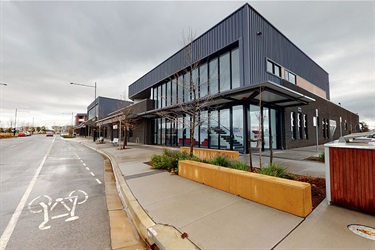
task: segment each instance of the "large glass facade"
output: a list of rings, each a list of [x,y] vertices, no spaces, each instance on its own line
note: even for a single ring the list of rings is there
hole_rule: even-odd
[[[238,47],[231,50],[227,50],[215,57],[201,61],[203,63],[197,67],[184,69],[182,72],[177,72],[176,76],[167,78],[153,88],[152,97],[155,104],[155,109],[159,109],[180,103],[191,101],[194,97],[192,91],[191,84],[194,84],[196,91],[196,98],[201,98],[224,91],[240,87],[240,65],[239,50]]]
[[[252,148],[267,150],[270,148],[270,135],[272,135],[272,148],[277,149],[278,133],[278,110],[271,108],[263,107],[261,111],[258,105],[253,104],[249,105],[237,105],[223,109],[208,111],[203,111],[196,116],[201,121],[200,125],[194,127],[194,135],[193,142],[195,147],[212,148],[220,149],[235,150],[243,153],[247,151],[247,139],[257,140],[250,143]],[[169,120],[164,118],[160,118],[154,119],[154,143],[159,144],[173,146],[189,146],[191,141],[190,134],[190,130],[192,121],[190,115],[184,115],[173,120]],[[263,126],[260,126],[260,119],[263,113]],[[247,126],[248,131],[244,130]]]

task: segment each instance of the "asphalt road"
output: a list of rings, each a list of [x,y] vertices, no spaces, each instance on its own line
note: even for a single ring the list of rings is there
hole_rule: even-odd
[[[110,234],[109,221],[104,188],[104,160],[101,155],[87,148],[76,142],[60,138],[59,136],[49,137],[42,135],[35,135],[30,137],[0,140],[0,216],[1,242],[0,249],[110,249]]]

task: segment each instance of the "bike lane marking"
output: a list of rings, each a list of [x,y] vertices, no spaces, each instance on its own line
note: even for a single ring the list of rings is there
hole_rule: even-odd
[[[44,166],[46,160],[48,155],[49,155],[56,137],[54,137],[54,138],[49,149],[48,150],[46,155],[44,156],[42,161],[34,175],[28,187],[22,197],[6,228],[3,233],[0,239],[0,248],[1,250],[5,250],[5,249],[12,234],[21,214],[26,203],[39,175],[43,166]]]

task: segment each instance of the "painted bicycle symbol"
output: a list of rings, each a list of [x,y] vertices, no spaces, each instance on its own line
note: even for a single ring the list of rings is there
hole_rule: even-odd
[[[63,198],[56,198],[53,203],[52,198],[47,195],[35,197],[28,205],[29,210],[33,213],[39,213],[44,212],[44,218],[43,222],[39,226],[39,230],[45,230],[50,228],[50,225],[46,226],[50,219],[51,220],[66,217],[65,222],[73,221],[79,218],[75,213],[77,205],[82,204],[87,201],[88,197],[87,193],[81,190],[73,190],[67,197]],[[60,212],[61,208],[64,212],[60,214],[54,215],[52,214]]]

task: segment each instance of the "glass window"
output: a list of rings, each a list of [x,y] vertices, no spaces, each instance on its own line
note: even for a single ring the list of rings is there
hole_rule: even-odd
[[[171,104],[171,81],[168,81],[166,84],[166,106],[170,106]]]
[[[190,117],[189,115],[186,115],[184,119],[184,125],[185,137],[185,141],[184,145],[190,145],[190,127],[191,129],[190,122],[191,122]]]
[[[291,112],[291,127],[292,139],[296,139],[296,134],[295,119],[295,112]]]
[[[183,103],[184,99],[183,100],[184,92],[184,86],[183,77],[182,75],[178,77],[177,87],[178,89],[177,93],[178,95],[178,103]]]
[[[240,87],[240,66],[239,53],[239,49],[237,48],[233,50],[232,49],[231,58],[231,65],[232,75],[231,73],[232,89],[234,89]]]
[[[160,84],[158,87],[158,108],[161,108],[162,106],[162,87]]]
[[[296,76],[292,73],[286,70],[285,71],[285,80],[286,80],[293,84],[296,84]]]
[[[190,84],[190,73],[189,71],[184,74],[184,96],[185,94],[184,101],[186,102],[191,100],[190,97],[191,97]]]
[[[244,138],[243,121],[243,105],[233,106],[233,116],[232,120],[233,136],[233,150],[243,152],[244,150],[243,142]]]
[[[154,134],[153,132],[154,137],[153,138],[153,142],[154,144],[158,144],[158,137],[157,139],[158,135],[158,119],[154,119],[154,132],[153,130]]]
[[[272,73],[273,73],[273,63],[271,61],[267,60],[267,72]]]
[[[159,118],[158,121],[158,133],[157,144],[161,144],[162,129],[161,118]]]
[[[157,109],[158,108],[157,104],[158,106],[157,100],[158,96],[157,95],[157,87],[156,87],[154,88],[153,89],[153,96],[154,104],[154,108]]]
[[[273,62],[269,60],[267,60],[267,72],[271,73],[279,77],[281,77],[281,67]]]
[[[229,52],[222,55],[220,56],[219,61],[220,65],[219,69],[220,71],[220,75],[219,79],[220,85],[219,92],[222,92],[230,89],[230,56]]]
[[[307,139],[308,139],[308,130],[307,123],[308,119],[306,114],[303,115],[304,119],[304,138]]]
[[[177,90],[176,85],[176,79],[172,79],[171,84],[171,105],[173,105],[177,103],[177,95],[176,88]]]
[[[166,137],[165,128],[166,124],[165,123],[165,118],[161,118],[161,125],[160,123],[161,127],[160,125],[161,133],[161,140],[160,144],[165,145],[166,141]]]
[[[207,148],[208,146],[208,112],[206,111],[202,111],[200,114],[200,119],[202,122],[202,124],[200,126],[200,147],[204,147]]]
[[[184,135],[183,127],[184,119],[183,117],[179,117],[177,120],[177,133],[178,141],[178,145],[181,146],[183,145],[183,133]]]
[[[212,95],[218,93],[218,59],[216,58],[209,62],[209,91],[210,95]]]
[[[220,147],[220,149],[230,149],[231,138],[230,133],[230,113],[229,109],[222,109],[224,110],[220,110],[220,126],[218,130],[217,131],[219,135]]]
[[[298,129],[299,139],[303,139],[303,135],[302,122],[302,114],[300,113],[298,113]]]
[[[218,148],[219,143],[218,130],[219,129],[218,124],[218,111],[211,111],[209,115],[209,123],[210,131],[209,129],[210,136],[210,140],[209,138],[210,144],[210,148]]]
[[[192,80],[194,85],[195,93],[195,98],[194,96],[193,89],[191,89],[191,99],[193,100],[194,98],[197,99],[199,98],[199,81],[198,68],[194,68],[193,71],[192,76]]]
[[[281,71],[279,66],[278,65],[274,65],[274,74],[278,76],[281,76]]]
[[[199,97],[205,97],[207,95],[208,91],[208,78],[207,74],[208,72],[207,67],[207,63],[205,63],[200,66],[200,83],[199,81],[200,87],[200,93]]]
[[[259,106],[250,104],[250,110],[249,108],[250,114],[250,138],[253,140],[257,140],[258,139],[258,141],[253,142],[252,140],[251,144],[251,147],[259,149],[261,147],[262,143],[259,139],[261,139],[261,135],[260,130],[261,130],[260,126],[260,122],[259,120],[261,115]]]

